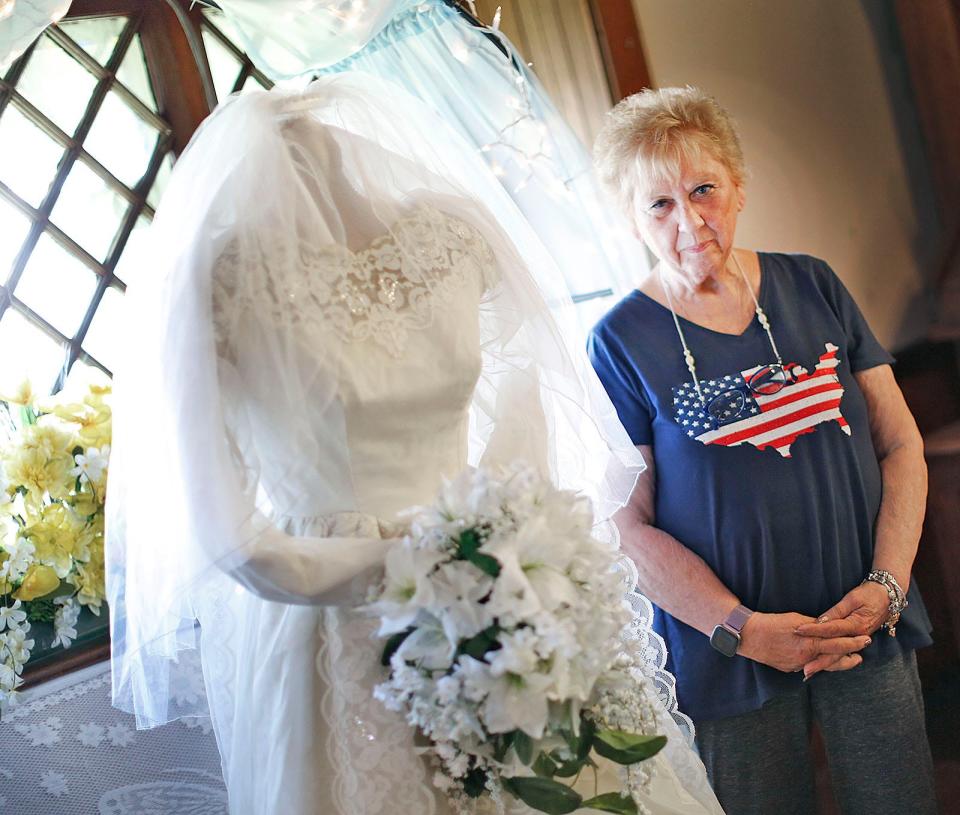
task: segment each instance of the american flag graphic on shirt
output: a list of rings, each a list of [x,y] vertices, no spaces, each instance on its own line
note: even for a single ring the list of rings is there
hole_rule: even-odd
[[[791,457],[791,445],[801,435],[813,432],[824,422],[835,421],[848,436],[851,429],[839,410],[844,391],[836,372],[838,346],[826,342],[826,350],[811,373],[799,366],[788,366],[792,375],[791,381],[775,394],[759,395],[751,392],[745,382],[763,365],[712,380],[700,380],[704,400],[709,404],[711,400],[729,391],[739,391],[744,400],[743,408],[737,416],[741,396],[731,393],[719,413],[720,425],[716,430],[691,381],[672,389],[675,419],[688,436],[704,444],[735,446],[747,443],[761,450],[771,446],[784,457]]]

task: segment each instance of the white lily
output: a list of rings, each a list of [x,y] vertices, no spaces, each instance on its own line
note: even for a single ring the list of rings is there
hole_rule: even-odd
[[[471,638],[494,623],[489,604],[479,602],[489,594],[493,585],[493,579],[471,563],[464,561],[452,561],[439,567],[433,577],[436,609],[441,613],[443,627],[449,640],[456,645],[462,640]]]
[[[424,613],[417,618],[417,628],[403,641],[397,652],[398,657],[408,662],[414,662],[426,670],[447,670],[452,663],[457,647],[456,641],[451,643],[440,621],[431,615]]]
[[[438,563],[444,559],[444,555],[437,552],[414,547],[409,539],[390,549],[385,557],[385,588],[378,601],[370,606],[370,611],[381,616],[379,635],[384,636],[402,631],[412,624],[421,610],[431,607],[434,602],[434,591],[429,576]]]
[[[21,610],[21,601],[17,600],[10,606],[4,607],[0,607],[0,631],[9,626],[10,630],[18,629],[25,621],[27,617],[26,612]]]
[[[505,733],[519,728],[533,738],[538,739],[542,736],[548,720],[548,705],[546,691],[551,682],[550,677],[537,673],[522,675],[507,673],[494,677],[489,665],[467,656],[461,656],[459,663],[460,669],[463,673],[464,689],[467,694],[481,695],[484,701],[481,710],[484,723],[489,733]]]

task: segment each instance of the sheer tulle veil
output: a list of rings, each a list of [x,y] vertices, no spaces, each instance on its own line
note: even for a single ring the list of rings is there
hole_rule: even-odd
[[[535,462],[560,486],[591,494],[600,517],[606,517],[625,500],[643,464],[578,346],[563,282],[543,247],[474,152],[418,101],[372,77],[356,74],[319,79],[303,93],[277,90],[232,97],[205,122],[179,161],[153,227],[143,275],[129,290],[128,316],[142,339],[116,374],[115,433],[108,512],[108,584],[113,621],[114,693],[116,705],[135,712],[144,727],[203,712],[203,701],[182,693],[182,672],[191,670],[187,653],[198,646],[196,622],[211,585],[243,565],[257,532],[279,516],[298,512],[297,500],[269,488],[285,479],[310,484],[312,506],[340,513],[355,509],[337,384],[338,332],[353,330],[334,321],[314,326],[327,341],[307,349],[303,324],[286,318],[285,303],[297,297],[307,247],[339,247],[347,252],[357,240],[388,233],[414,209],[423,205],[455,216],[494,253],[497,279],[486,281],[479,312],[482,367],[471,410],[470,462],[494,464],[519,456]],[[280,425],[298,441],[281,474],[265,471],[256,455],[264,436]],[[425,280],[417,244],[398,242],[396,268]],[[230,276],[217,275],[218,261],[230,256]]]

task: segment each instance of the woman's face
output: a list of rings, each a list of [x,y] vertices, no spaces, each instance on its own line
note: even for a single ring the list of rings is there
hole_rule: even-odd
[[[647,245],[665,266],[664,271],[679,275],[683,283],[692,288],[698,288],[708,278],[718,276],[723,269],[733,247],[737,216],[745,201],[743,189],[734,180],[727,167],[705,150],[696,157],[681,159],[678,177],[661,179],[640,185],[634,199],[636,229]]]

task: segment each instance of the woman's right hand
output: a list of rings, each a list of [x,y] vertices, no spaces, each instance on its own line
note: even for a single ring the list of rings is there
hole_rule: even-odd
[[[871,643],[870,636],[842,636],[826,638],[803,636],[796,633],[798,626],[814,622],[816,619],[797,613],[784,613],[776,614],[756,612],[747,621],[741,631],[741,643],[737,654],[785,672],[803,671],[804,667],[819,657],[835,657],[834,661],[823,670],[848,670],[860,664],[863,658],[857,653]]]

